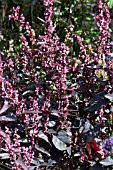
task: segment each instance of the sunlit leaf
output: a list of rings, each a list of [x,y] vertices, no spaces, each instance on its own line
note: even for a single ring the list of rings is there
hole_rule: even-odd
[[[21,166],[23,169],[24,170],[28,170],[28,169],[25,165],[21,157],[20,156],[17,160],[17,161]]]
[[[65,143],[60,140],[54,135],[53,134],[52,141],[53,143],[56,148],[62,151],[67,149],[67,147]]]
[[[58,139],[59,139],[63,142],[67,144],[70,144],[69,138],[66,131],[64,130],[60,130],[58,133],[58,137],[57,135]]]
[[[50,156],[50,153],[44,149],[45,148],[38,146],[36,143],[35,147],[37,150],[41,152],[46,154],[46,155]]]
[[[99,162],[101,164],[105,166],[108,166],[113,165],[113,160],[109,155],[107,158]]]
[[[15,121],[15,118],[9,118],[6,116],[0,116],[0,121]]]
[[[56,123],[55,121],[49,121],[48,127],[49,126],[50,127],[54,127]]]
[[[9,153],[0,153],[0,158],[3,159],[9,159],[10,156]]]
[[[71,154],[71,146],[67,147],[67,152],[70,156]]]
[[[40,138],[44,140],[49,143],[48,138],[42,131],[39,131],[38,136]]]
[[[0,109],[0,114],[4,113],[10,106],[8,100],[7,102],[5,99],[4,104],[1,110]]]
[[[111,94],[106,94],[105,97],[111,101],[113,101],[113,93]]]

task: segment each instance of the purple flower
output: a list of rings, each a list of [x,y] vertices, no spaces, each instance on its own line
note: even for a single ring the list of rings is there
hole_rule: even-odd
[[[102,148],[106,156],[109,152],[113,152],[113,148],[112,150],[113,146],[113,137],[105,139],[102,145]]]

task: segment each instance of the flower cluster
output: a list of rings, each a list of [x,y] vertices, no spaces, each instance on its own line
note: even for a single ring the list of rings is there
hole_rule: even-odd
[[[2,84],[2,90],[1,97],[6,99],[10,103],[9,107],[13,107],[14,111],[17,121],[16,127],[12,130],[11,128],[3,127],[8,137],[6,141],[5,147],[9,153],[11,159],[11,163],[14,169],[21,169],[23,165],[27,168],[29,168],[33,159],[37,154],[35,152],[35,145],[39,138],[37,134],[41,128],[45,133],[48,133],[49,122],[51,118],[50,113],[53,109],[52,102],[54,99],[58,106],[56,108],[59,112],[60,116],[59,120],[59,124],[61,128],[66,129],[70,126],[70,121],[66,122],[68,114],[68,107],[69,103],[67,93],[66,76],[67,78],[68,65],[68,61],[66,55],[66,47],[64,43],[60,43],[58,36],[54,33],[54,29],[51,17],[53,12],[53,0],[44,0],[45,14],[45,32],[44,36],[39,35],[37,43],[35,40],[35,34],[29,23],[25,21],[24,16],[20,12],[20,7],[14,8],[12,9],[12,13],[9,17],[9,20],[14,20],[14,22],[19,22],[18,28],[20,35],[21,47],[18,56],[8,56],[4,51],[1,56],[0,69],[0,79]],[[20,127],[23,128],[25,138],[30,138],[30,145],[28,141],[26,147],[21,146],[22,140],[19,134],[18,126],[22,126]],[[12,142],[12,135],[15,138]],[[34,45],[35,49],[30,47]],[[39,113],[42,115],[40,119]],[[5,140],[3,136],[1,140]],[[4,66],[1,65],[4,61]],[[41,104],[39,103],[41,99]],[[6,110],[9,108],[7,106]],[[47,138],[47,136],[43,133]]]
[[[45,12],[44,11],[45,19],[45,29],[46,27],[45,34],[49,36],[50,36],[50,39],[52,34],[54,30],[54,29],[52,21],[53,7],[53,3],[56,1],[54,0],[44,0]]]
[[[113,153],[113,137],[112,137],[105,139],[102,145],[102,148],[106,156],[107,155],[109,154],[107,153]]]
[[[110,36],[110,34],[108,30],[111,19],[110,18],[110,13],[108,8],[107,5],[102,2],[102,0],[97,0],[97,8],[98,8],[97,10],[98,12],[96,16],[95,17],[99,33],[100,33],[100,36],[98,38],[98,48],[97,46],[98,50],[97,48],[98,52],[98,57],[101,58],[102,56],[102,54],[109,54],[110,52],[110,42],[109,44],[108,40]]]

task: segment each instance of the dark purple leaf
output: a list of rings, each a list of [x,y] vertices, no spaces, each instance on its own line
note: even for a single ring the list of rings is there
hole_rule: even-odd
[[[53,143],[56,148],[62,151],[65,150],[67,150],[67,148],[66,144],[57,138],[57,136],[53,135],[52,140]]]
[[[57,134],[57,132],[52,129],[48,129],[48,133],[51,134]]]
[[[93,129],[93,127],[89,121],[90,120],[86,120],[84,124],[81,126],[83,126],[83,130],[82,133],[85,133],[92,129]]]
[[[29,143],[30,141],[30,139],[28,138],[21,138],[19,141],[19,142],[24,143]]]
[[[78,83],[75,83],[71,85],[71,88],[75,87],[77,84]]]
[[[104,86],[108,84],[108,81],[103,81],[99,79],[97,82],[99,85],[103,85]]]
[[[0,158],[3,159],[9,159],[10,157],[9,153],[0,153]]]
[[[113,165],[113,160],[109,155],[107,158],[99,162],[101,164],[105,166],[108,166]]]
[[[7,102],[5,99],[4,104],[1,110],[0,109],[0,114],[4,113],[10,106],[8,100]]]
[[[107,94],[104,96],[112,102],[113,100],[113,93],[111,94]]]
[[[48,127],[49,126],[50,127],[54,127],[56,123],[55,121],[49,121]]]
[[[21,157],[20,156],[17,160],[17,161],[21,166],[23,169],[24,170],[28,170],[23,161]]]
[[[15,121],[15,119],[13,118],[9,118],[6,116],[0,116],[0,121],[6,121],[10,122],[11,121]]]
[[[77,129],[80,127],[80,118],[76,118],[73,123],[72,126],[72,128]]]
[[[39,166],[30,166],[28,170],[36,170],[34,169],[39,168]]]
[[[49,167],[54,166],[55,163],[56,165],[56,161],[51,159],[48,160],[47,169],[49,169]]]
[[[91,170],[113,170],[109,167],[110,168],[106,167],[102,167],[101,165],[93,165],[93,166],[88,169]],[[82,170],[81,168],[80,170]],[[85,170],[85,169],[84,168],[84,170]]]
[[[102,126],[104,124],[101,123],[99,124],[98,124],[95,126],[93,131],[96,132],[98,132]]]
[[[70,142],[66,131],[64,130],[60,130],[58,133],[57,137],[63,142],[67,144],[70,144]]]
[[[68,147],[67,148],[67,152],[71,157],[71,146],[70,146]]]
[[[44,148],[39,146],[39,145],[36,144],[35,147],[37,150],[41,152],[47,154],[45,155],[51,156],[49,152],[44,149]]]
[[[84,142],[87,143],[93,140],[94,138],[92,135],[88,134],[84,136]]]
[[[79,152],[78,152],[74,154],[74,157],[78,157],[82,154]]]
[[[44,140],[49,143],[48,138],[42,131],[39,131],[38,136],[40,138]]]
[[[4,137],[5,139],[7,136],[7,135],[4,131],[0,129],[0,136]]]
[[[111,104],[110,111],[113,112],[113,106]]]
[[[52,110],[51,114],[57,117],[61,117],[59,115],[59,112],[56,110]]]
[[[105,92],[101,92],[101,93],[95,95],[89,102],[89,106],[85,108],[85,111],[91,112],[95,112],[96,111],[103,106],[104,106],[109,103],[108,99],[105,99],[104,95],[105,97]]]
[[[55,164],[57,162],[55,160],[49,159],[48,160],[48,164],[51,165]]]
[[[31,161],[31,163],[37,166],[38,168],[40,165],[40,163],[38,159],[33,158]]]
[[[33,91],[29,90],[27,91],[26,91],[22,94],[23,96],[29,93],[33,93]]]

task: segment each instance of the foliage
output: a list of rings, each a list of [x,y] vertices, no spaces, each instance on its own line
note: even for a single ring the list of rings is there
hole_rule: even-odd
[[[10,169],[38,170],[43,169],[82,169],[85,163],[85,168],[95,169],[95,165],[102,169],[102,165],[109,166],[113,165],[112,152],[112,136],[113,110],[112,106],[113,98],[113,58],[110,52],[110,32],[109,34],[110,14],[108,8],[101,0],[96,0],[96,10],[94,15],[88,18],[89,14],[86,13],[86,20],[96,21],[94,27],[98,33],[92,34],[89,26],[86,21],[81,23],[83,7],[82,10],[79,5],[79,1],[66,1],[65,5],[58,0],[54,6],[55,12],[53,16],[53,8],[54,0],[43,0],[44,7],[43,28],[45,28],[37,33],[37,28],[33,29],[22,13],[22,4],[20,0],[20,6],[14,7],[9,16],[9,24],[12,25],[12,30],[18,38],[10,37],[14,40],[15,47],[11,50],[6,47],[1,51],[0,60],[0,97],[1,101],[0,119],[1,124],[0,131],[0,154],[1,162],[0,166]],[[67,28],[65,35],[60,35],[62,28]],[[76,12],[75,7],[81,11],[75,19]],[[86,6],[87,1],[81,1],[82,7]],[[83,23],[87,25],[84,29],[80,29]],[[60,10],[61,21],[58,17],[58,10]],[[65,15],[68,16],[68,21],[66,24]],[[35,4],[36,0],[31,2]],[[77,22],[76,27],[73,25]],[[60,20],[58,24],[57,18]],[[69,37],[67,39],[67,33]]]
[[[107,0],[105,1],[110,9],[111,8],[113,7],[113,1],[111,0]]]

